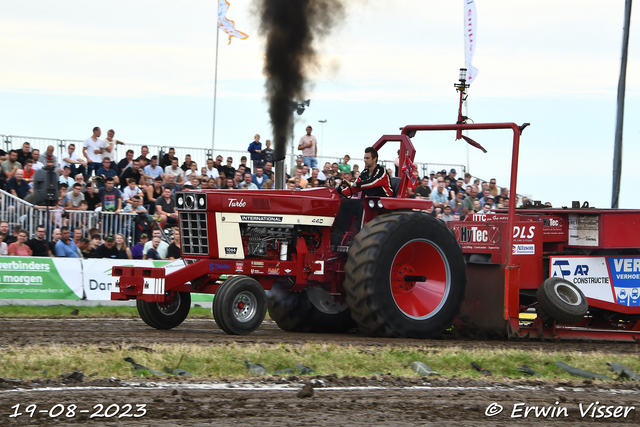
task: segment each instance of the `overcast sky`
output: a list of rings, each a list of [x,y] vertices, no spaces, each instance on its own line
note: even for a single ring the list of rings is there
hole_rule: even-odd
[[[116,129],[118,139],[138,143],[211,147],[215,56],[215,27],[216,5],[215,1],[115,0],[73,1],[6,0],[0,3],[0,134],[79,139],[89,136],[93,126]],[[469,116],[476,122],[531,122],[522,137],[518,191],[558,206],[588,199],[594,207],[610,207],[617,88],[621,52],[624,0],[507,1],[477,0],[478,24],[477,47],[474,64],[480,71],[469,95]],[[361,157],[363,149],[384,134],[395,134],[402,125],[452,123],[456,120],[457,97],[453,85],[464,62],[463,0],[345,1],[347,16],[319,46],[321,68],[314,70],[308,97],[312,103],[296,124],[296,141],[310,123],[325,155]],[[263,40],[257,33],[258,21],[250,0],[230,0],[229,18],[250,38],[229,43],[221,32],[219,55],[216,148],[244,150],[257,132],[264,142],[271,134],[263,86]],[[508,184],[511,136],[505,131],[469,133],[490,151],[486,154],[474,149],[468,155],[463,141],[454,141],[454,134],[418,135],[414,140],[420,161],[469,165],[471,173],[484,179],[495,177],[502,186]],[[626,101],[621,207],[637,207],[632,187],[640,178],[639,130],[634,119],[639,116],[639,30],[632,14]],[[322,132],[319,120],[328,120]],[[381,157],[393,158],[391,151]]]

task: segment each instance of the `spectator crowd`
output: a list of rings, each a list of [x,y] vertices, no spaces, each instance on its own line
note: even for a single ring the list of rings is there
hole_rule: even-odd
[[[257,133],[247,149],[249,157],[242,155],[237,165],[231,156],[224,159],[221,155],[206,160],[206,164],[199,167],[188,153],[182,161],[176,157],[174,147],[166,153],[151,154],[147,146],[141,146],[139,154],[128,148],[123,159],[115,159],[115,145],[125,143],[116,139],[112,129],[103,140],[101,129],[96,127],[80,148],[71,143],[60,160],[54,154],[54,147],[49,145],[43,154],[25,141],[20,150],[0,151],[0,188],[27,202],[34,202],[33,186],[35,172],[46,167],[58,173],[59,200],[51,206],[53,220],[51,224],[40,224],[35,228],[33,236],[16,224],[11,229],[7,221],[0,222],[0,255],[135,259],[175,259],[180,257],[180,248],[175,193],[183,189],[274,189],[274,152],[268,139],[263,146]],[[467,173],[458,178],[455,169],[432,172],[420,180],[420,184],[407,190],[409,198],[430,199],[434,205],[428,212],[445,221],[461,220],[474,211],[488,213],[500,208],[507,208],[511,202],[508,188],[498,188],[495,178],[484,183]],[[359,166],[350,164],[350,155],[345,155],[341,162],[327,162],[319,167],[317,159],[318,143],[309,125],[298,143],[300,154],[287,174],[286,185],[290,190],[336,185],[344,181],[354,183],[360,174]],[[136,230],[130,240],[116,230],[103,236],[92,224],[67,220],[70,212],[98,211],[115,213],[137,213]],[[173,241],[170,245],[164,238],[164,227],[171,227]],[[388,169],[389,176],[398,176],[397,160],[395,171]],[[48,226],[53,228],[50,241],[46,239]]]

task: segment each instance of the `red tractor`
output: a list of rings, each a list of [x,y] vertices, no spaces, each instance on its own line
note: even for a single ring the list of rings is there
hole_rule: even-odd
[[[188,314],[191,292],[215,294],[212,311],[217,324],[229,334],[248,334],[260,326],[268,307],[270,316],[286,331],[324,332],[344,332],[356,326],[370,336],[435,338],[452,324],[459,311],[464,295],[466,281],[465,264],[461,248],[454,235],[443,222],[422,211],[432,206],[430,201],[404,198],[411,174],[406,174],[403,178],[393,179],[394,197],[363,197],[362,227],[351,217],[346,231],[338,233],[336,220],[345,201],[336,187],[299,190],[207,190],[180,192],[176,194],[181,240],[181,252],[187,266],[167,274],[163,268],[129,267],[113,267],[113,276],[120,276],[111,299],[136,299],[141,318],[153,328],[166,329],[178,326]],[[379,148],[389,141],[400,141],[402,149],[401,161],[411,164],[416,151],[407,135],[383,136],[373,147]]]

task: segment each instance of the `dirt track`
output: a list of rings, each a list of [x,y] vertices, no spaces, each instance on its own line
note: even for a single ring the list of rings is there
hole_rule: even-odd
[[[82,424],[142,426],[201,425],[327,425],[448,425],[454,422],[460,425],[549,425],[555,422],[570,425],[640,424],[640,388],[633,383],[617,383],[610,385],[597,385],[590,382],[554,383],[538,381],[503,383],[453,379],[398,378],[386,376],[367,378],[338,378],[329,376],[305,378],[270,378],[236,382],[171,381],[167,383],[127,383],[122,381],[94,380],[65,383],[58,380],[36,381],[0,381],[0,425],[78,425]],[[192,320],[171,331],[160,331],[149,328],[141,320],[93,319],[54,319],[36,320],[0,319],[0,346],[13,345],[88,344],[103,345],[186,342],[206,345],[233,341],[243,343],[299,343],[316,341],[355,345],[459,346],[464,347],[589,351],[636,354],[637,344],[525,341],[419,340],[373,339],[356,334],[334,335],[296,334],[282,332],[273,322],[267,321],[253,334],[245,337],[229,336],[217,328],[213,320]],[[591,410],[583,417],[579,411],[593,403],[636,408],[628,410],[626,417],[602,419],[591,418]],[[527,417],[511,418],[511,414],[524,416],[525,406],[513,407],[518,402],[531,406],[559,408],[566,407],[567,416],[536,418],[533,411]],[[32,419],[24,410],[29,404],[38,405],[37,410],[49,410],[57,404],[64,405],[66,412],[55,418],[49,413],[35,413]],[[139,418],[128,417],[116,418],[125,411],[125,403],[146,404],[146,414]],[[113,405],[111,411],[119,410],[113,418],[90,418],[96,404]],[[305,399],[295,396],[305,383],[313,382],[314,395]],[[485,416],[486,409],[494,402],[505,409],[494,417]],[[21,404],[21,416],[9,418],[15,404]],[[79,406],[74,414],[64,417],[70,403]],[[100,387],[89,390],[85,387]]]

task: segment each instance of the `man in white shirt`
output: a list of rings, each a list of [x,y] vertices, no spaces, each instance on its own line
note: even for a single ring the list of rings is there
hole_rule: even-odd
[[[166,259],[168,251],[169,244],[164,241],[160,240],[159,245],[155,249],[158,253],[162,259]],[[144,246],[143,251],[143,259],[147,259],[147,253],[153,246],[153,240],[147,242]],[[160,239],[162,234],[160,230],[153,230],[153,238],[157,238]]]
[[[87,164],[85,160],[79,157],[79,155],[75,152],[76,148],[74,143],[68,145],[68,152],[66,156],[63,156],[59,166],[59,173],[63,173],[62,172],[65,166],[69,166],[71,171],[71,175],[74,176],[78,173],[81,173],[80,166],[86,167]]]
[[[84,140],[83,145],[83,155],[87,160],[88,168],[87,172],[90,177],[94,171],[97,171],[102,165],[102,154],[104,151],[104,142],[99,138],[101,135],[101,129],[98,127],[94,127],[92,136]]]
[[[36,171],[44,167],[45,165],[40,162],[40,150],[36,149],[34,149],[31,154],[34,164],[33,162],[32,168]]]

